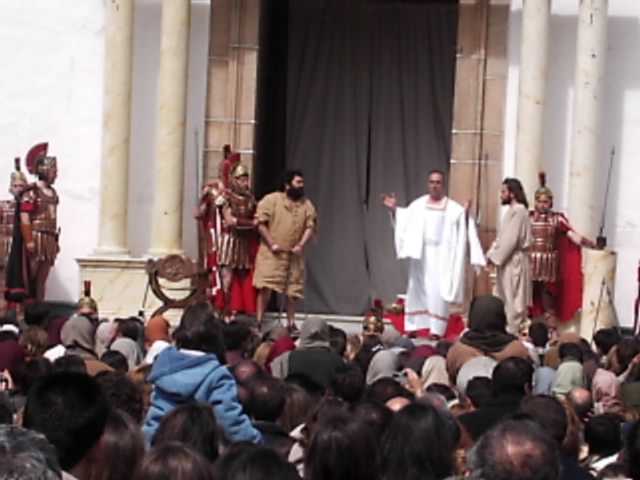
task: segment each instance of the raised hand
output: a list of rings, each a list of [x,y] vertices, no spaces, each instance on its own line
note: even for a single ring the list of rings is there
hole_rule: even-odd
[[[393,211],[397,208],[397,201],[395,193],[387,194],[386,193],[381,195],[382,198],[382,202],[384,206]]]

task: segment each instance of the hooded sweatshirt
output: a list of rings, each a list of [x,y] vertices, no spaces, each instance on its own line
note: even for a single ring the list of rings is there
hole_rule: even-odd
[[[168,347],[157,356],[148,380],[154,385],[150,407],[143,426],[143,430],[147,443],[151,442],[162,418],[177,406],[190,402],[204,402],[212,406],[218,424],[223,430],[227,439],[232,442],[246,441],[260,443],[262,438],[259,431],[253,427],[237,398],[236,382],[227,368],[220,363],[215,355],[202,352],[179,350],[174,347]]]

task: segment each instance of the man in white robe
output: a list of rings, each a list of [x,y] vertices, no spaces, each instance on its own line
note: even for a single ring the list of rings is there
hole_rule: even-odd
[[[444,195],[444,172],[433,170],[428,177],[428,194],[418,198],[405,208],[397,207],[395,195],[383,195],[383,204],[394,213],[395,223],[394,235],[397,258],[409,260],[409,274],[405,312],[405,330],[410,331],[428,329],[433,337],[442,337],[446,330],[449,316],[449,303],[463,303],[465,281],[464,280],[467,261],[467,244],[470,249],[470,264],[481,267],[486,264],[483,252],[478,237],[474,221],[468,217],[466,208]]]

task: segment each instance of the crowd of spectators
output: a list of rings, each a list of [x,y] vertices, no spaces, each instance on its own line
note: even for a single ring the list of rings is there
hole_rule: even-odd
[[[77,312],[68,318],[56,318],[42,304],[27,308],[24,321],[0,320],[0,479],[157,480],[296,480],[433,480],[466,478],[482,480],[560,480],[640,478],[640,341],[613,328],[596,331],[592,344],[572,333],[557,334],[541,322],[533,321],[525,338],[508,335],[503,303],[493,296],[480,296],[471,303],[467,330],[454,341],[429,342],[399,334],[392,326],[366,321],[362,333],[349,335],[318,317],[308,317],[301,326],[299,339],[280,326],[260,334],[242,319],[225,324],[204,302],[187,307],[174,331],[166,319],[157,315],[146,322],[136,317],[102,321],[95,316]]]

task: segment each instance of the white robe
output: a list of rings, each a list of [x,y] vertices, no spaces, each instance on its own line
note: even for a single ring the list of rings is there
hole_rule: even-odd
[[[429,207],[426,194],[415,200],[406,208],[397,208],[394,235],[397,258],[409,260],[409,274],[405,312],[405,328],[408,332],[427,328],[433,334],[442,336],[446,330],[449,314],[449,303],[462,303],[464,298],[464,281],[468,243],[470,248],[470,261],[472,265],[484,266],[486,262],[478,237],[474,221],[468,218],[464,209],[460,204],[448,198],[444,199],[445,207],[441,209]]]

